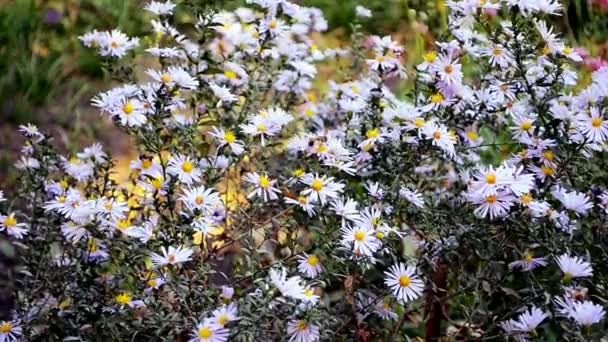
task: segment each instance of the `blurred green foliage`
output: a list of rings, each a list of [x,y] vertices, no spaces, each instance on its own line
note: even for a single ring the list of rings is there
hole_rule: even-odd
[[[93,52],[82,47],[77,38],[81,34],[93,28],[114,28],[113,23],[117,22],[123,31],[133,34],[138,33],[144,19],[141,15],[134,15],[137,2],[118,0],[67,0],[58,1],[16,0],[0,6],[0,95],[3,99],[0,109],[3,120],[16,123],[32,121],[36,112],[45,105],[74,104],[84,92],[88,80],[101,77],[100,59]]]

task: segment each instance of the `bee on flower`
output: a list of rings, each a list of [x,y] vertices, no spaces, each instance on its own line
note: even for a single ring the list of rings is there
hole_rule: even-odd
[[[224,327],[232,321],[238,320],[237,314],[238,312],[237,308],[237,304],[232,303],[228,305],[224,305],[214,310],[211,314],[210,322],[218,325]]]

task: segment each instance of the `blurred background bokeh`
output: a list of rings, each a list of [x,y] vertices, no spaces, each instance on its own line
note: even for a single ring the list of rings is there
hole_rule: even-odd
[[[68,154],[94,141],[100,141],[112,155],[126,160],[131,157],[134,149],[127,136],[98,114],[89,104],[94,93],[111,87],[111,81],[102,69],[102,61],[92,50],[84,48],[78,41],[78,36],[92,29],[111,29],[117,27],[130,36],[142,35],[152,29],[147,23],[151,17],[143,10],[144,0],[0,0],[0,188],[9,188],[15,175],[11,172],[22,142],[17,131],[17,126],[30,122],[36,124],[40,129],[54,137],[56,143]],[[352,32],[356,5],[362,5],[372,10],[374,17],[363,22],[364,31],[380,35],[391,35],[406,47],[406,63],[410,66],[420,61],[423,54],[433,43],[434,39],[441,39],[447,25],[447,8],[442,0],[301,0],[300,4],[322,8],[329,23],[330,34],[319,39],[319,45],[336,47],[348,43]],[[589,71],[608,64],[608,35],[608,0],[564,0],[565,13],[555,23],[574,46],[581,49],[585,58],[580,67]],[[175,25],[195,20],[191,14],[183,10],[177,13]],[[214,0],[220,7],[235,8],[245,0]],[[320,76],[331,74],[332,65],[324,65]]]

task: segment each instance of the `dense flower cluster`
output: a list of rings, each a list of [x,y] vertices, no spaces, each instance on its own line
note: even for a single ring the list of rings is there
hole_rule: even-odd
[[[47,336],[82,339],[179,340],[214,342],[283,340],[309,342],[352,336],[393,340],[414,332],[423,313],[429,322],[446,320],[451,327],[444,333],[462,339],[499,335],[529,341],[546,331],[575,341],[602,336],[608,254],[605,250],[608,195],[604,162],[608,137],[608,68],[600,68],[584,83],[575,68],[582,58],[555,33],[548,20],[563,9],[557,0],[449,1],[449,40],[436,42],[412,71],[402,64],[406,49],[390,37],[371,36],[366,51],[356,39],[352,49],[321,49],[312,37],[328,29],[321,11],[280,0],[249,0],[251,6],[228,12],[212,7],[152,1],[144,8],[153,15],[151,37],[131,38],[117,30],[88,33],[80,38],[84,45],[97,50],[124,83],[95,96],[91,103],[134,138],[140,155],[130,163],[129,181],[119,182],[112,174],[114,162],[98,143],[72,156],[60,156],[45,135],[30,125],[20,128],[27,140],[17,167],[23,171],[21,197],[9,205],[0,191],[0,228],[21,252],[14,319],[0,324],[0,341]],[[315,86],[319,63],[330,63],[346,58],[353,67],[328,82],[322,93]],[[182,10],[195,15],[196,22],[181,33],[174,25],[173,12]],[[388,85],[409,77],[413,86],[404,92]],[[139,74],[128,64],[143,56]],[[358,6],[357,15],[364,20],[372,13]]]

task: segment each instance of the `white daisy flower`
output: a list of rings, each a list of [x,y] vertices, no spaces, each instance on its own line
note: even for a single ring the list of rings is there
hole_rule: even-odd
[[[601,321],[605,315],[605,311],[603,307],[590,301],[586,301],[582,302],[574,302],[571,307],[568,313],[568,316],[576,321],[576,323],[582,326],[590,326]]]
[[[317,174],[308,173],[301,178],[301,182],[309,186],[307,189],[303,190],[301,194],[308,197],[311,202],[320,202],[323,206],[327,201],[329,199],[337,199],[340,193],[342,192],[345,185],[337,182],[333,182],[333,177],[320,176]]]
[[[309,218],[315,216],[316,212],[315,211],[315,204],[310,202],[308,197],[300,195],[297,198],[285,197],[285,202],[289,204],[295,205],[299,207],[308,214]]]
[[[535,258],[530,252],[526,252],[523,256],[521,260],[519,260],[512,262],[508,265],[509,269],[515,269],[519,268],[525,271],[529,271],[537,267],[542,266],[547,266],[547,257],[541,257]]]
[[[599,109],[596,107],[591,107],[589,115],[582,113],[576,116],[577,124],[580,131],[590,142],[601,143],[605,142],[608,138],[608,120],[605,120]]]
[[[14,213],[12,213],[8,215],[0,215],[0,231],[4,231],[8,235],[14,237],[18,239],[21,239],[30,232],[26,228],[28,224],[18,222],[16,218]]]
[[[300,284],[301,278],[298,276],[287,278],[287,274],[284,268],[277,269],[271,269],[269,272],[270,279],[273,285],[280,291],[283,296],[299,300],[305,299],[305,288]]]
[[[177,155],[171,157],[168,163],[167,172],[172,175],[176,176],[179,180],[181,182],[189,185],[200,180],[202,174],[195,161],[191,160],[189,156],[181,155]]]
[[[323,268],[318,257],[315,255],[309,255],[305,253],[302,255],[298,256],[298,271],[303,274],[308,278],[316,278],[319,274],[323,272]]]
[[[233,303],[229,305],[223,305],[215,310],[211,313],[212,317],[210,318],[210,322],[214,323],[224,328],[228,323],[232,321],[237,320],[237,305]]]
[[[240,155],[244,150],[244,145],[242,141],[236,139],[234,132],[230,130],[226,130],[212,126],[212,130],[209,134],[218,139],[219,141],[218,149],[226,145],[230,147],[232,152],[236,155]]]
[[[564,281],[568,282],[574,278],[585,277],[589,277],[593,275],[593,270],[591,264],[580,257],[576,256],[572,257],[567,254],[563,254],[556,258],[556,262],[563,273],[563,277]]]
[[[430,121],[425,123],[421,130],[426,138],[431,140],[433,145],[438,147],[445,152],[447,156],[451,158],[455,156],[455,149],[456,137],[450,131],[449,133],[445,126],[441,125],[434,121]]]
[[[230,92],[230,89],[225,86],[212,83],[209,83],[209,86],[214,94],[219,100],[219,101],[218,105],[222,105],[224,103],[229,104],[236,101],[237,100],[237,96],[236,96]]]
[[[512,319],[508,321],[500,323],[499,326],[507,333],[511,335],[515,335],[519,337],[525,338],[537,334],[535,330],[549,315],[538,308],[533,306],[529,310],[524,312],[519,316],[517,320]]]
[[[170,246],[169,248],[161,247],[162,255],[154,253],[150,255],[153,264],[157,267],[169,265],[173,265],[189,261],[193,252],[191,248],[184,248],[180,246],[176,247]]]
[[[15,320],[11,321],[0,321],[0,342],[15,342],[21,340],[22,332],[22,328],[19,321]]]
[[[289,342],[315,342],[319,341],[320,337],[319,330],[317,326],[306,321],[307,320],[292,320],[287,323],[287,332],[290,336],[289,338]]]
[[[411,265],[407,265],[403,263],[399,263],[390,267],[388,271],[385,272],[386,277],[385,282],[386,286],[390,288],[394,296],[403,304],[416,299],[421,296],[424,289],[424,281],[416,274],[417,272],[415,267]]]
[[[276,200],[281,192],[278,188],[274,187],[277,181],[271,179],[265,174],[259,174],[256,172],[249,172],[242,177],[243,180],[255,186],[254,190],[246,197],[250,198],[259,197],[265,202],[271,200]]]
[[[227,342],[230,334],[229,330],[218,324],[213,322],[209,318],[202,321],[204,322],[199,323],[193,331],[189,342]]]
[[[342,238],[341,243],[346,247],[353,251],[358,256],[365,256],[370,257],[381,247],[382,243],[377,237],[375,229],[367,225],[350,227],[349,225],[345,225],[341,230],[342,234]]]
[[[159,1],[151,1],[143,8],[146,10],[156,15],[171,15],[176,5],[171,2],[170,0],[166,0],[164,3]]]

